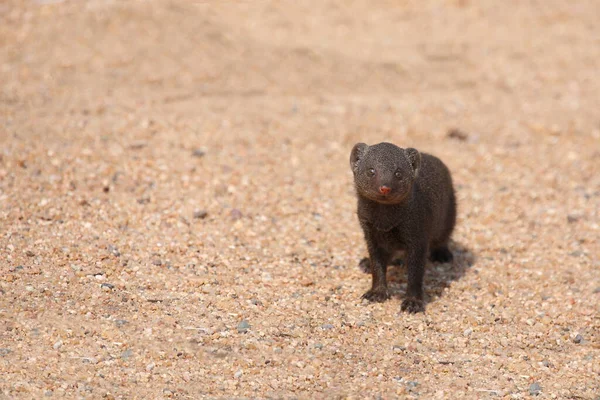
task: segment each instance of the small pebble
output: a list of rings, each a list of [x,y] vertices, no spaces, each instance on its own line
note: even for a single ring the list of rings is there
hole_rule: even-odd
[[[121,327],[129,323],[127,320],[119,319],[120,320],[115,320],[115,324],[117,327]]]
[[[154,259],[153,261],[152,259],[152,264],[156,266],[161,266],[162,264],[162,260],[158,259]]]
[[[51,390],[49,390],[45,392],[44,395],[46,397],[52,397],[53,395],[53,391]]]
[[[241,219],[243,215],[239,209],[232,209],[230,213],[230,215],[233,220],[237,220]]]
[[[108,245],[107,250],[108,248],[109,253],[110,253],[116,257],[119,257],[121,254],[117,247],[116,247],[112,245]]]
[[[455,129],[450,129],[447,134],[448,139],[449,138],[454,139],[461,141],[465,141],[467,140],[469,135],[465,132],[459,129],[453,128]]]
[[[198,148],[200,149],[197,149],[193,150],[192,155],[194,157],[200,158],[206,155],[206,151],[202,149]]]
[[[103,282],[100,286],[102,290],[106,291],[110,291],[114,289],[114,285],[109,283]]]
[[[207,217],[208,213],[206,210],[195,210],[193,214],[193,218],[198,219],[204,219]]]
[[[316,343],[314,346],[314,348],[319,349],[319,350],[323,348],[323,344],[319,343]]]
[[[237,329],[238,333],[243,333],[247,332],[250,328],[251,327],[248,321],[244,320],[243,320],[238,324]]]
[[[133,356],[133,351],[131,349],[127,349],[121,353],[121,359],[126,360]]]
[[[60,341],[55,342],[53,346],[54,349],[57,350],[61,348],[63,344],[62,340],[58,340]]]
[[[573,342],[577,344],[581,343],[583,340],[583,336],[581,334],[577,334],[573,339]]]
[[[595,289],[593,293],[596,294],[600,293],[600,287],[599,287],[595,288]]]
[[[11,350],[7,348],[0,348],[0,356],[2,357],[7,356],[10,352],[11,354]]]
[[[155,363],[153,362],[148,364],[147,364],[145,368],[147,372],[148,372],[152,371],[155,367]]]
[[[25,254],[26,254],[26,256],[30,257],[34,257],[35,255],[35,253],[33,251],[29,250],[27,250]]]
[[[463,335],[464,336],[470,336],[473,331],[471,328],[467,328],[469,329],[464,330]]]
[[[238,379],[243,376],[243,372],[240,368],[240,370],[236,371],[234,375],[234,378]]]
[[[540,394],[542,390],[542,389],[539,383],[535,382],[529,386],[529,391],[532,396],[536,396]]]
[[[329,330],[334,329],[334,325],[330,324],[323,324],[322,327],[323,330]]]

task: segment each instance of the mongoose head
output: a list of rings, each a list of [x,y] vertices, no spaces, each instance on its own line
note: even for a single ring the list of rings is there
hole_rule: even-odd
[[[400,204],[407,198],[418,175],[421,162],[421,154],[414,148],[403,149],[391,143],[382,142],[376,145],[369,146],[363,143],[356,144],[351,151],[350,160],[350,166],[354,175],[354,181],[358,194],[377,202],[385,204]]]

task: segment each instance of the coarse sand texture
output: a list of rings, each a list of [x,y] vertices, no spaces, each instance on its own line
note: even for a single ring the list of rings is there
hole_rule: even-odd
[[[598,1],[435,0],[413,1],[230,1],[0,0],[0,399],[336,399],[599,399],[600,393],[600,8]],[[360,299],[372,282],[357,266],[367,251],[356,213],[356,198],[348,158],[354,144],[385,142],[438,156],[452,172],[459,210],[452,240],[453,263],[427,263],[425,277],[426,313],[400,312],[408,288],[405,265],[390,266],[386,275],[391,299],[375,304]]]

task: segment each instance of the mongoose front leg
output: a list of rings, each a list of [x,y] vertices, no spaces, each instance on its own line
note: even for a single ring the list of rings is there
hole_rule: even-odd
[[[424,271],[426,260],[427,246],[423,244],[412,244],[407,251],[408,280],[406,297],[401,306],[401,309],[410,313],[424,312],[425,307],[424,300],[424,292],[423,287]]]
[[[372,248],[369,245],[369,259],[371,264],[372,282],[372,288],[361,297],[372,302],[382,302],[386,300],[390,297],[387,286],[386,274],[387,270],[387,266],[389,259],[389,254],[383,250],[378,248]]]

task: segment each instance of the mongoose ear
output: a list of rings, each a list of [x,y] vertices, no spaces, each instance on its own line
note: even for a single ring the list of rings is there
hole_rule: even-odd
[[[355,174],[358,170],[358,162],[363,156],[365,152],[368,147],[368,145],[364,143],[357,143],[353,148],[351,152],[350,159],[350,165],[351,169]]]
[[[421,160],[421,155],[419,151],[413,148],[407,148],[405,151],[407,155],[413,169],[415,178],[418,176],[419,168],[420,170]]]

